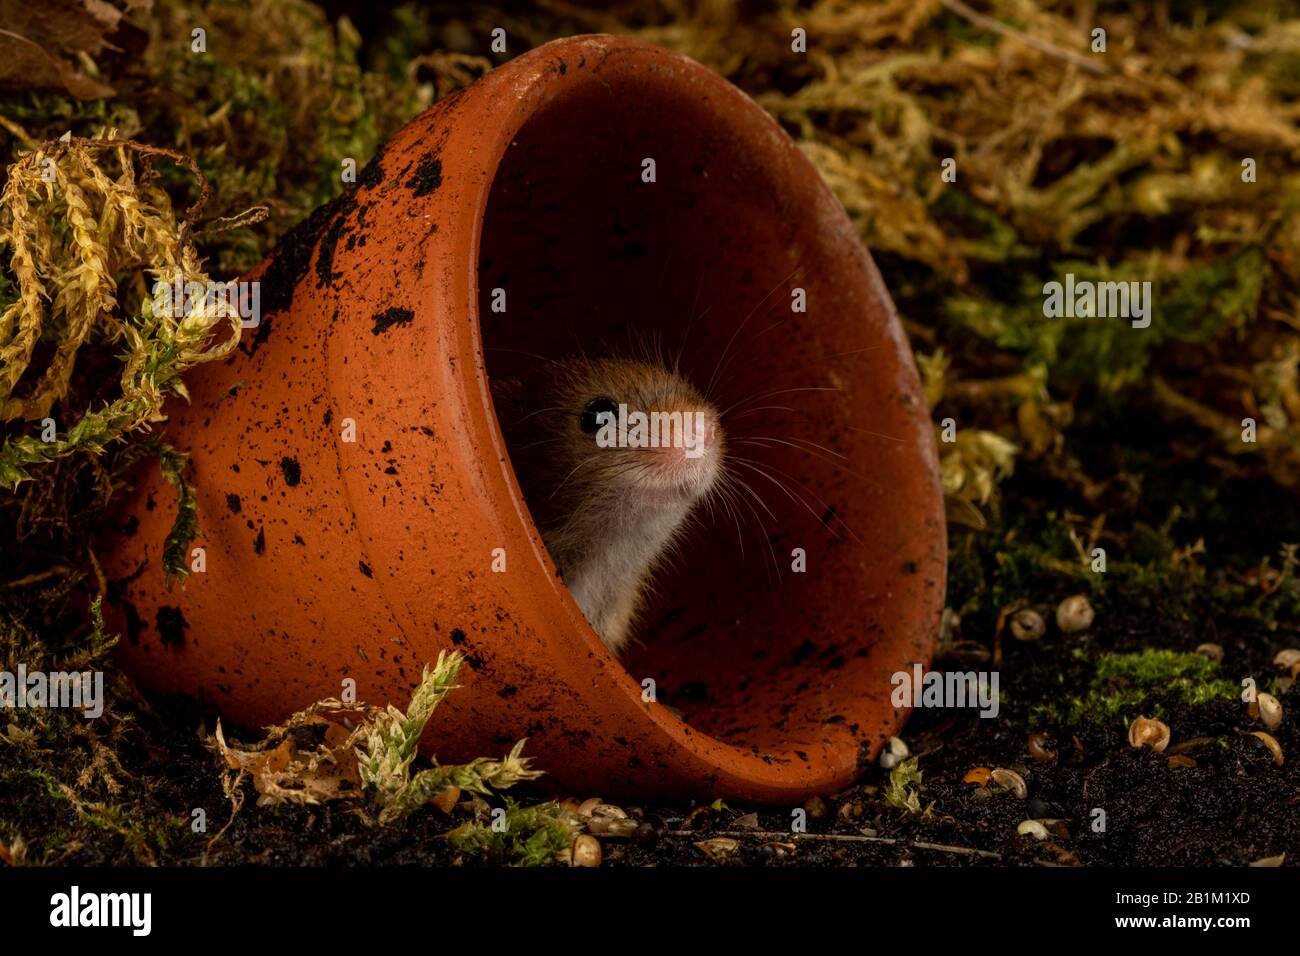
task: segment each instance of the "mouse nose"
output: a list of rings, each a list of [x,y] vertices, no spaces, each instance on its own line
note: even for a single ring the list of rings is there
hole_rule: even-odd
[[[711,411],[703,409],[687,413],[690,419],[692,438],[691,447],[687,449],[688,457],[698,457],[706,455],[711,455],[716,451],[720,438],[720,428],[715,415]]]

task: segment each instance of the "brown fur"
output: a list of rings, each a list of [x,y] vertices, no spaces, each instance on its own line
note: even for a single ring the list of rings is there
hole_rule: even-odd
[[[680,535],[695,506],[709,494],[722,471],[726,447],[716,410],[687,381],[661,365],[622,359],[577,359],[543,364],[526,377],[492,383],[492,393],[518,482],[554,562],[587,618],[611,650],[617,652],[627,643],[654,571]],[[584,407],[595,398],[606,398],[643,412],[704,412],[715,436],[701,458],[687,459],[680,448],[601,448],[580,423]]]

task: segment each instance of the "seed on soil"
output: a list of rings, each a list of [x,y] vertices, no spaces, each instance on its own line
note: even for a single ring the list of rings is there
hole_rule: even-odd
[[[1026,819],[1019,824],[1017,828],[1017,834],[1024,836],[1030,836],[1037,840],[1043,840],[1047,838],[1049,834],[1047,829],[1042,822],[1032,819]]]
[[[461,794],[460,788],[453,786],[447,786],[432,798],[430,802],[444,814],[450,814]]]
[[[1216,643],[1208,642],[1197,646],[1195,652],[1216,662],[1222,662],[1224,653],[1222,646]]]
[[[736,839],[720,837],[696,842],[694,846],[711,859],[720,861],[730,858],[738,851],[740,844]]]
[[[1167,749],[1170,754],[1186,753],[1197,748],[1216,744],[1219,738],[1211,736],[1200,736],[1181,741]]]
[[[1276,730],[1281,724],[1283,717],[1283,707],[1276,697],[1267,693],[1259,693],[1257,697],[1258,717],[1269,730]]]
[[[659,834],[651,823],[647,822],[642,822],[633,833],[633,839],[639,844],[645,847],[653,847],[658,841]]]
[[[987,663],[991,657],[991,651],[978,641],[957,641],[943,656],[942,660],[955,662],[965,667],[975,667]]]
[[[472,794],[469,798],[460,805],[463,813],[466,809],[476,821],[485,821],[491,817],[493,809],[489,803],[479,794]]]
[[[1286,854],[1282,853],[1274,856],[1264,857],[1251,862],[1247,866],[1258,868],[1269,868],[1282,866],[1285,860]]]
[[[1273,661],[1274,666],[1281,670],[1293,670],[1300,662],[1300,649],[1288,648],[1278,652]]]
[[[707,805],[703,805],[695,808],[686,817],[683,822],[683,828],[688,829],[692,828],[697,820],[702,817],[707,818],[711,815],[712,811],[711,807]]]
[[[779,858],[794,854],[796,850],[796,844],[787,842],[771,841],[763,844],[760,848],[760,851],[765,858],[772,859]]]
[[[971,794],[972,800],[979,802],[985,801],[991,797],[992,793],[987,787],[979,786]]]
[[[1074,595],[1062,601],[1058,606],[1056,612],[1056,622],[1061,631],[1065,633],[1073,633],[1085,630],[1093,623],[1095,612],[1084,595]]]
[[[810,819],[817,820],[823,819],[827,816],[829,809],[826,800],[820,796],[814,795],[806,800],[804,807],[805,812]]]
[[[976,784],[980,786],[986,785],[991,780],[991,772],[990,768],[980,766],[972,769],[963,778],[963,782]]]
[[[1280,745],[1272,735],[1262,731],[1254,731],[1251,735],[1259,739],[1271,753],[1276,766],[1282,766],[1284,762],[1284,755]]]
[[[630,819],[622,809],[612,805],[602,804],[593,808],[589,816],[587,827],[590,833],[598,835],[622,837],[630,836],[638,827],[637,821]]]
[[[578,814],[585,817],[590,816],[596,807],[603,805],[603,801],[597,797],[593,797],[582,802],[577,809]]]
[[[601,846],[594,836],[583,834],[578,836],[573,845],[571,866],[580,867],[596,867],[600,865],[602,857]]]
[[[1039,763],[1049,763],[1056,760],[1058,753],[1051,745],[1052,741],[1045,733],[1034,733],[1028,736],[1027,749],[1034,760]]]
[[[1196,760],[1186,755],[1178,754],[1169,757],[1167,761],[1169,768],[1173,769],[1184,768],[1195,768],[1197,765]]]
[[[1163,752],[1170,742],[1170,729],[1164,722],[1154,718],[1138,717],[1132,722],[1128,731],[1128,740],[1131,746],[1135,748],[1149,747],[1157,752]]]
[[[993,782],[1013,793],[1019,799],[1025,799],[1027,795],[1027,786],[1022,776],[1014,771],[1003,768],[996,768],[989,774]]]
[[[759,825],[758,816],[756,812],[752,812],[742,816],[733,821],[732,827],[739,829],[757,829]]]
[[[905,742],[897,737],[891,737],[882,751],[879,760],[881,767],[887,770],[891,770],[903,761],[908,758],[910,752]]]
[[[1041,615],[1035,610],[1026,608],[1016,612],[1011,618],[1010,629],[1013,637],[1022,642],[1037,641],[1045,635],[1046,625]]]

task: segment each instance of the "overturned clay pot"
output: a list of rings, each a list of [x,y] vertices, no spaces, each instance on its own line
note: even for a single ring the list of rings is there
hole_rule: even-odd
[[[446,648],[465,653],[459,688],[437,710],[422,745],[445,762],[501,753],[520,737],[551,780],[580,793],[740,798],[775,803],[844,787],[906,717],[890,703],[891,675],[930,658],[944,594],[945,534],[933,436],[913,359],[878,273],[840,206],[789,137],[745,95],[697,63],[647,44],[606,35],[557,40],[518,58],[424,113],[394,137],[346,193],[304,222],[250,278],[261,281],[262,318],[230,360],[197,369],[188,383],[193,403],[169,405],[168,440],[192,455],[205,569],[168,590],[160,552],[175,515],[175,495],[156,468],[141,473],[107,566],[122,632],[121,661],[140,682],[161,691],[194,693],[227,718],[252,726],[274,722],[355,680],[358,699],[404,706],[425,665]],[[635,648],[616,659],[591,629],[558,576],[521,497],[488,385],[546,358],[633,350],[642,342],[660,342],[701,389],[714,376],[729,437],[749,436],[751,509],[704,515],[656,581]]]

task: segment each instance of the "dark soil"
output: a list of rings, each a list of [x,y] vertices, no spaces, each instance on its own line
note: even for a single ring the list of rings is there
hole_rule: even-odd
[[[1058,703],[1093,678],[1092,651],[1187,650],[1210,638],[1224,647],[1221,677],[1253,675],[1264,684],[1277,649],[1300,644],[1298,632],[1226,617],[1189,615],[1185,598],[1176,607],[1104,606],[1090,631],[1064,636],[1050,623],[1046,637],[1032,644],[1006,640],[1001,670],[1002,713],[986,720],[973,710],[919,710],[902,733],[924,774],[919,795],[922,815],[908,815],[883,800],[889,773],[876,766],[848,792],[806,804],[807,834],[791,834],[792,808],[757,808],[738,806],[649,805],[624,809],[649,823],[640,840],[603,838],[604,865],[946,865],[1240,865],[1286,852],[1288,861],[1300,860],[1300,738],[1292,715],[1300,708],[1300,694],[1292,690],[1280,698],[1288,716],[1274,735],[1288,758],[1281,768],[1251,731],[1261,729],[1238,700],[1222,699],[1191,707],[1158,692],[1148,699],[1149,713],[1159,713],[1172,729],[1172,744],[1164,754],[1128,746],[1125,719],[1060,727],[1030,719],[1034,705]],[[379,865],[463,863],[442,836],[474,813],[465,802],[449,817],[430,807],[397,828],[371,828],[348,807],[258,807],[251,783],[244,783],[246,802],[219,840],[213,838],[231,816],[217,761],[196,732],[203,718],[191,700],[155,701],[153,711],[140,714],[140,736],[118,748],[123,767],[148,779],[155,801],[176,813],[159,864]],[[18,796],[28,826],[82,830],[56,863],[95,865],[122,862],[120,840],[97,833],[62,805],[35,792]],[[962,782],[976,767],[1013,769],[1027,782],[1026,800],[1002,788]],[[1057,759],[1039,764],[1025,747],[1030,727],[1048,733]],[[1047,840],[1016,836],[1016,826],[1027,818],[1054,820]],[[733,838],[739,846],[716,859],[695,844],[717,837]],[[206,810],[207,833],[193,834],[185,824],[197,807]],[[227,726],[226,739],[254,740],[258,735]],[[1196,762],[1193,767],[1170,767],[1175,750]],[[1105,830],[1093,830],[1096,808],[1105,811]]]

